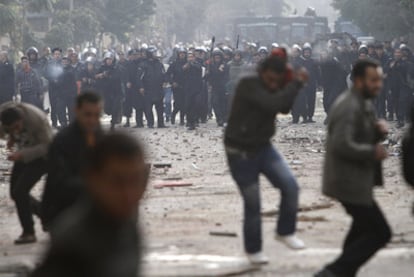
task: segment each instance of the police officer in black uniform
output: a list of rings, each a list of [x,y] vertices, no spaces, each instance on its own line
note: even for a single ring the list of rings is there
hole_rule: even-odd
[[[122,92],[122,73],[121,69],[117,66],[115,56],[112,52],[108,51],[104,56],[103,64],[98,71],[97,77],[99,84],[99,88],[103,95],[105,102],[105,108],[104,106],[105,113],[112,116],[111,123],[111,130],[114,130],[116,124],[120,123],[122,115],[122,101],[123,97]]]
[[[217,123],[219,127],[223,127],[226,119],[227,102],[226,87],[229,78],[229,74],[228,67],[224,60],[224,56],[222,51],[218,49],[213,51],[212,56],[213,56],[212,63],[209,67],[208,78],[210,84],[212,88],[212,104],[216,118]]]
[[[140,93],[144,95],[145,107],[145,112],[148,123],[148,128],[153,128],[155,123],[153,112],[152,110],[154,105],[157,113],[158,128],[165,128],[164,119],[163,112],[164,114],[163,91],[163,85],[165,81],[165,71],[164,66],[156,56],[157,49],[155,46],[151,46],[147,49],[146,54],[147,60],[145,64],[143,73],[142,82],[142,86],[140,89]]]
[[[185,91],[184,86],[186,79],[186,75],[184,72],[184,66],[187,62],[187,51],[183,48],[179,48],[177,51],[177,59],[172,63],[168,69],[167,73],[167,77],[170,81],[172,85],[174,98],[174,106],[173,111],[171,117],[171,123],[175,124],[177,114],[180,113],[180,125],[184,127],[185,109],[185,99],[186,89]]]

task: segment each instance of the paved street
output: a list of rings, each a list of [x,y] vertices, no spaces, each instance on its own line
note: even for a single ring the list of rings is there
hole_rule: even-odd
[[[232,273],[242,276],[309,276],[337,255],[350,221],[339,205],[322,196],[320,190],[325,130],[323,124],[289,126],[287,118],[281,118],[280,128],[274,142],[286,157],[301,185],[301,212],[299,216],[298,235],[307,242],[308,249],[297,252],[289,250],[273,239],[279,194],[263,178],[262,183],[264,238],[264,249],[271,259],[271,264],[260,269],[251,268],[244,258],[241,240],[241,201],[227,168],[222,145],[222,132],[211,123],[195,132],[188,132],[178,127],[161,130],[133,130],[134,134],[145,142],[148,147],[148,158],[151,163],[172,163],[172,168],[154,168],[150,185],[142,206],[141,224],[145,237],[147,255],[144,262],[145,276],[223,276]],[[360,276],[411,276],[414,259],[414,219],[410,213],[414,194],[403,182],[400,175],[398,147],[390,144],[392,156],[384,165],[386,187],[377,191],[377,199],[384,210],[394,230],[393,242],[364,268]],[[41,232],[38,224],[38,231],[41,241],[33,246],[13,246],[12,241],[20,232],[13,204],[8,197],[8,177],[4,170],[9,167],[2,157],[0,183],[0,276],[6,272],[25,271],[36,263],[47,244],[47,236]],[[187,187],[169,188],[157,188],[161,183],[180,180],[191,185]],[[233,236],[211,236],[210,232],[228,233]],[[393,129],[392,140],[398,140],[400,134]],[[41,194],[42,182],[34,189],[37,195]],[[5,153],[4,145],[0,150],[3,158]],[[321,114],[317,121],[324,120]]]

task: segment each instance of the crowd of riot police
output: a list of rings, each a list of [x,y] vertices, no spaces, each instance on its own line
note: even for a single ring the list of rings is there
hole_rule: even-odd
[[[100,55],[97,49],[90,47],[79,53],[73,47],[66,50],[45,47],[41,55],[35,47],[29,48],[15,71],[5,52],[0,53],[0,103],[11,101],[18,95],[20,100],[44,109],[44,96],[48,94],[51,120],[54,127],[63,127],[73,120],[73,107],[76,96],[83,91],[95,91],[101,94],[105,101],[105,113],[112,117],[111,128],[122,123],[122,117],[126,118],[125,127],[132,127],[131,118],[135,115],[135,128],[143,128],[145,122],[149,128],[166,128],[165,122],[186,126],[191,130],[214,117],[219,127],[225,126],[232,95],[240,78],[255,71],[258,64],[274,50],[281,47],[276,43],[268,47],[260,47],[253,43],[246,43],[239,50],[221,43],[212,48],[177,45],[170,52],[169,56],[160,54],[164,49],[146,45],[126,52],[113,50],[105,50]],[[297,125],[302,117],[304,123],[313,123],[318,90],[323,92],[323,106],[327,115],[336,98],[353,82],[349,77],[354,62],[360,59],[370,58],[376,60],[381,64],[385,74],[385,89],[376,102],[377,116],[392,121],[397,119],[399,127],[403,127],[407,120],[414,87],[414,59],[408,44],[387,42],[364,45],[354,41],[349,45],[340,45],[337,40],[333,39],[315,51],[310,43],[288,47],[292,68],[305,67],[310,75],[309,81],[297,98],[292,113],[293,123]]]

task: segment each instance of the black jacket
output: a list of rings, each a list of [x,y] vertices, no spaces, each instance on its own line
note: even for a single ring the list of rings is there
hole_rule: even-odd
[[[182,88],[184,84],[186,79],[185,74],[183,70],[183,67],[186,63],[186,59],[177,59],[176,61],[171,64],[167,71],[167,76],[168,80],[172,83],[176,83],[178,86],[178,88]]]
[[[233,104],[225,134],[225,142],[226,146],[248,152],[253,152],[270,142],[271,137],[275,134],[276,127],[275,118],[278,113],[286,114],[290,112],[296,97],[302,86],[302,82],[294,81],[289,84],[283,89],[279,91],[271,93],[264,88],[262,82],[258,76],[244,78],[240,81],[234,97]]]
[[[8,62],[2,63],[0,61],[0,104],[10,101],[11,101],[15,93],[15,74],[14,69],[12,64]]]
[[[97,81],[95,77],[97,73],[97,70],[93,69],[94,70],[90,71],[86,68],[85,68],[80,72],[79,77],[79,78],[81,82],[81,89],[82,91],[89,90],[95,91],[98,89],[97,85]]]
[[[84,201],[71,208],[58,222],[51,235],[51,245],[44,260],[31,276],[36,277],[120,277],[132,277],[141,276],[139,272],[140,253],[139,238],[135,220],[115,221],[101,211],[99,207],[91,201]]]
[[[159,101],[163,99],[163,84],[165,81],[165,71],[164,66],[159,60],[153,59],[155,60],[147,60],[145,64],[142,80],[142,84],[145,91],[145,94],[148,99],[155,101]]]
[[[60,90],[59,95],[67,96],[75,98],[77,94],[77,86],[76,73],[72,66],[68,66],[64,68],[63,67],[63,72],[60,76],[58,80],[58,86]]]
[[[210,67],[209,69],[208,78],[207,76],[209,82],[212,87],[212,93],[222,94],[227,92],[227,86],[229,79],[229,69],[227,65],[223,62],[224,63],[217,64],[213,63]],[[224,68],[222,69],[224,70],[220,70],[220,67]]]
[[[47,227],[67,208],[74,204],[83,191],[83,184],[81,176],[83,170],[86,162],[86,157],[89,150],[81,129],[76,121],[67,127],[59,132],[54,139],[49,149],[48,160],[48,174],[42,199],[42,217],[43,225]],[[100,129],[96,133],[96,138],[98,139],[104,134]]]
[[[102,93],[104,97],[105,103],[105,114],[112,115],[117,113],[117,109],[120,109],[118,104],[122,101],[123,95],[123,87],[122,85],[123,81],[123,77],[121,68],[116,65],[109,66],[104,64],[99,68],[98,74],[104,73],[104,78],[98,80],[98,88]]]
[[[184,84],[184,89],[186,96],[193,96],[202,92],[203,83],[202,76],[202,66],[198,63],[196,62],[192,62],[187,69],[184,69],[184,75],[185,79]]]

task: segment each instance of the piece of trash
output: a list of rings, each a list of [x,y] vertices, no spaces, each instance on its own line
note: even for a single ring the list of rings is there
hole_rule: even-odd
[[[172,167],[172,163],[170,162],[156,162],[158,163],[153,163],[153,167],[158,168],[170,168]]]
[[[236,237],[238,236],[237,233],[232,232],[216,231],[211,231],[210,230],[209,235],[213,236],[230,237]]]
[[[165,177],[167,178],[163,178],[162,180],[167,181],[179,181],[184,179],[181,177]]]
[[[167,188],[182,187],[186,187],[193,186],[193,184],[188,182],[160,182],[162,183],[158,183],[154,184],[154,188],[158,189]]]
[[[201,170],[200,169],[195,163],[192,163],[192,167],[197,170]]]
[[[326,222],[328,221],[325,217],[319,216],[314,217],[301,215],[301,216],[298,217],[298,221],[303,222]]]

